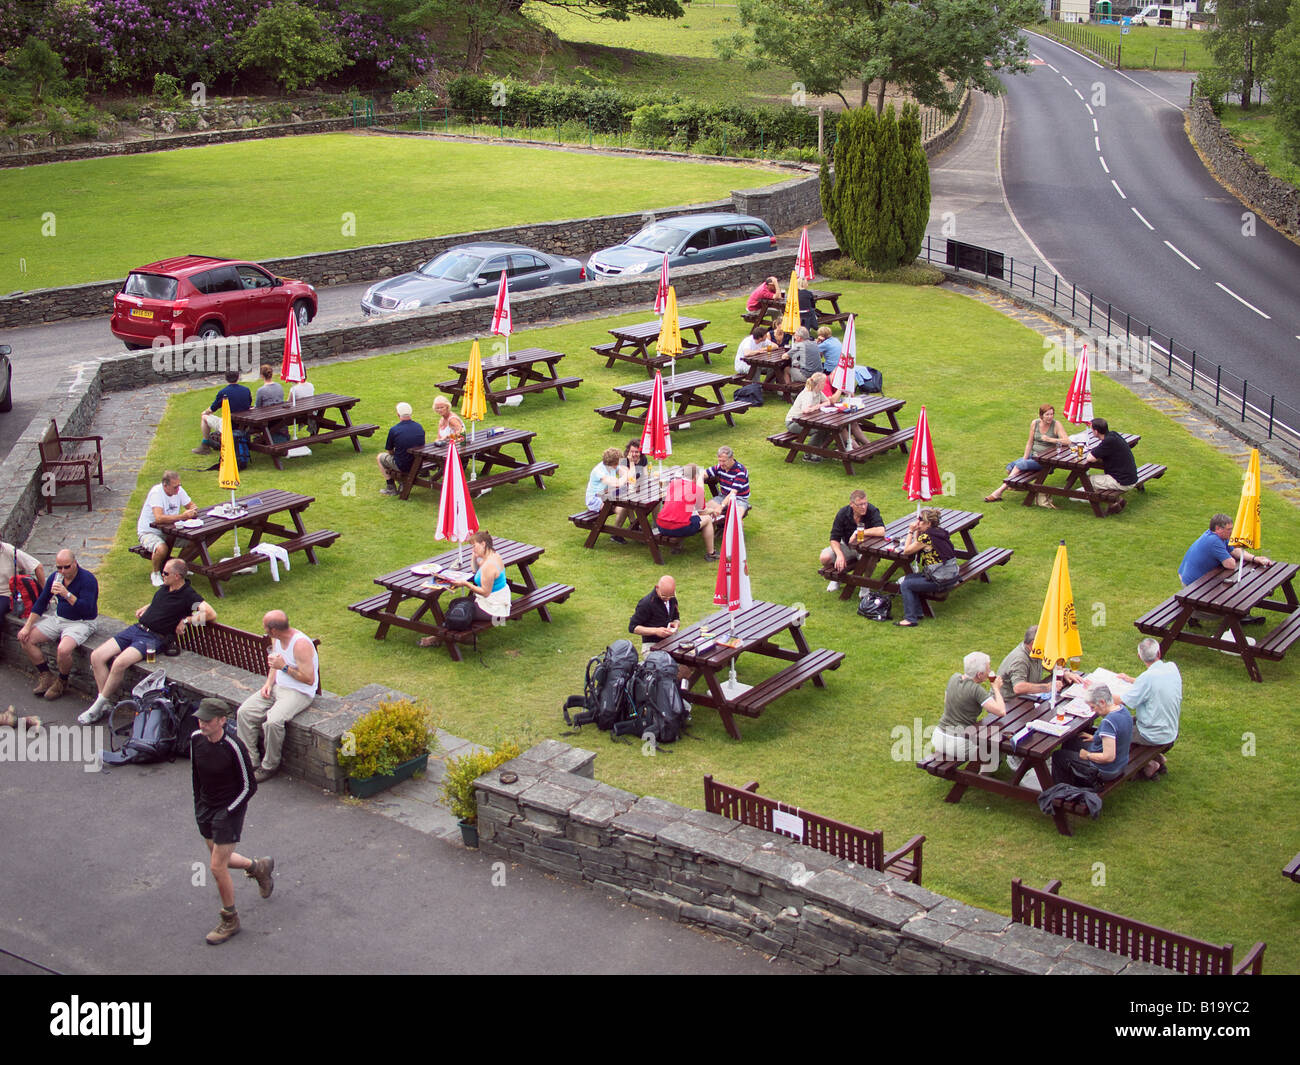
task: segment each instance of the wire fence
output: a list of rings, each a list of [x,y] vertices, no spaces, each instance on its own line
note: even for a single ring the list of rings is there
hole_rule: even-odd
[[[1049,307],[1106,341],[1092,366],[1097,369],[1126,369],[1139,374],[1158,374],[1213,403],[1215,409],[1242,426],[1246,436],[1278,441],[1291,448],[1300,449],[1300,409],[1226,368],[1213,359],[1103,299],[1061,278],[1058,274],[1031,264],[1029,268],[998,252],[949,240],[937,242],[926,236],[922,253],[926,262],[949,267],[1029,295],[1032,300]]]

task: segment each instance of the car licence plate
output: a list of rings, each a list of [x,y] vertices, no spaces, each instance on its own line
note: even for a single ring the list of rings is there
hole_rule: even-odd
[[[151,310],[136,308],[132,308],[130,312],[130,317],[151,320],[154,318],[154,312]]]

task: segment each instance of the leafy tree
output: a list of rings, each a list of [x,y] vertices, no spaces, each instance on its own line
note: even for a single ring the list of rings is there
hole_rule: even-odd
[[[1275,46],[1267,79],[1268,91],[1276,113],[1278,125],[1283,135],[1290,160],[1300,166],[1300,0],[1294,0],[1290,8],[1288,22],[1277,34],[1274,41]]]
[[[7,64],[13,76],[26,87],[33,101],[42,101],[48,91],[54,90],[62,84],[65,78],[65,72],[61,58],[47,44],[33,36],[28,36],[22,45],[10,55]]]
[[[723,57],[743,56],[751,70],[778,64],[792,69],[808,94],[837,94],[849,105],[841,89],[849,81],[861,81],[861,105],[866,105],[870,83],[877,82],[876,111],[882,113],[887,85],[897,85],[922,104],[955,112],[962,84],[993,94],[1004,91],[997,72],[1026,72],[1028,49],[1018,27],[1041,17],[1038,0],[1011,0],[995,5],[980,0],[739,0],[740,24],[751,32],[714,42]]]
[[[332,31],[313,10],[292,0],[280,0],[275,5],[262,11],[253,24],[239,36],[236,55],[241,68],[253,66],[268,72],[289,92],[335,73],[349,63]]]
[[[1251,92],[1268,67],[1275,35],[1287,22],[1287,0],[1218,0],[1215,26],[1207,34],[1207,46],[1219,70],[1230,80],[1234,91],[1240,94],[1242,111],[1249,109]]]
[[[834,174],[823,161],[821,172],[821,199],[823,212],[840,249],[856,263],[874,270],[886,270],[912,262],[919,252],[929,214],[930,194],[928,163],[921,142],[920,116],[915,105],[908,104],[898,119],[891,104],[880,116],[867,107],[846,113],[839,122],[834,153]]]

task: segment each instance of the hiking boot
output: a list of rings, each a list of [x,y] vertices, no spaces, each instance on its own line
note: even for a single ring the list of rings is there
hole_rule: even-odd
[[[278,767],[275,769],[266,769],[259,766],[254,773],[254,780],[259,784],[263,783],[275,776],[278,772]]]
[[[47,670],[39,673],[36,685],[32,690],[32,694],[37,695],[42,695],[53,685],[56,675],[50,671]]]
[[[197,447],[191,449],[192,454],[199,455],[205,455],[212,454],[214,450],[212,446],[207,442],[205,441]]]
[[[62,696],[65,692],[66,688],[66,684],[64,680],[61,676],[56,676],[44,693],[44,698],[48,700],[53,700]]]
[[[252,866],[245,872],[248,878],[254,879],[258,882],[261,898],[270,898],[274,888],[274,882],[272,876],[274,865],[274,858],[269,856],[254,860]]]
[[[380,489],[380,495],[395,496],[399,494],[398,490],[390,481],[386,486]]]
[[[219,945],[230,939],[240,931],[240,922],[236,911],[233,907],[228,909],[224,908],[220,911],[220,923],[215,929],[207,934],[205,938],[208,945]]]

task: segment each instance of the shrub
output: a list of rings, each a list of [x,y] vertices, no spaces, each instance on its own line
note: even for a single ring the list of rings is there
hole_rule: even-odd
[[[679,125],[684,121],[681,109],[674,106],[662,104],[648,104],[637,108],[631,117],[631,129],[633,137],[646,146],[656,148],[663,148],[677,134]]]
[[[432,710],[411,700],[383,701],[373,710],[362,716],[345,736],[338,755],[338,764],[349,776],[360,779],[378,775],[391,775],[399,764],[428,752],[431,747],[431,736],[437,725]]]
[[[885,270],[875,270],[859,265],[845,256],[827,262],[819,270],[830,279],[873,283],[885,283],[924,286],[941,284],[945,276],[941,270],[928,264],[916,262]]]
[[[408,90],[400,90],[392,94],[391,104],[394,111],[407,111],[426,110],[439,105],[440,101],[438,93],[427,85],[422,84]]]
[[[172,75],[164,73],[156,73],[153,82],[153,94],[165,107],[178,107],[182,102],[182,97],[179,79]]]
[[[477,816],[477,802],[473,785],[477,778],[521,754],[521,749],[517,743],[510,741],[499,745],[495,751],[475,751],[447,762],[442,783],[443,793],[452,814],[462,821],[475,824]]]
[[[1223,112],[1225,97],[1231,87],[1230,78],[1215,67],[1200,71],[1195,82],[1195,90],[1197,95],[1205,98],[1209,103],[1214,114],[1221,117]]]
[[[238,36],[237,56],[240,68],[255,67],[273,76],[285,91],[293,92],[300,86],[334,74],[354,61],[345,56],[332,30],[315,11],[292,0],[280,0],[275,5],[261,12],[252,26]]]

